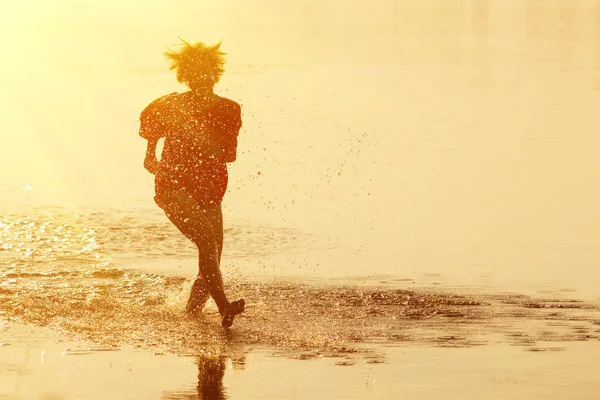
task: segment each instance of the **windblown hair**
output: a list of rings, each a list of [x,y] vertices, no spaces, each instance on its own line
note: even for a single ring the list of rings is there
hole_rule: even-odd
[[[201,42],[191,44],[180,38],[179,39],[183,42],[178,50],[169,49],[162,54],[170,61],[170,70],[176,70],[177,80],[191,88],[198,86],[205,86],[207,82],[213,85],[217,83],[224,72],[224,66],[225,62],[224,53],[220,51],[221,42],[209,46]]]

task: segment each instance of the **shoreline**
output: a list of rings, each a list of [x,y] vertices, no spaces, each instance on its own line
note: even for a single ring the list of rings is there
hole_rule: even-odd
[[[183,306],[191,280],[180,275],[108,266],[71,277],[38,276],[17,278],[0,293],[10,300],[11,285],[20,285],[20,304],[36,304],[37,310],[55,315],[56,325],[44,328],[18,322],[11,310],[0,310],[0,400],[102,399],[117,396],[124,399],[241,398],[315,398],[394,399],[404,396],[413,399],[437,399],[451,394],[462,399],[527,400],[536,398],[555,399],[595,400],[600,392],[600,380],[595,372],[600,354],[600,302],[579,299],[578,293],[562,291],[533,295],[446,284],[424,286],[402,277],[375,275],[368,277],[295,279],[291,277],[232,277],[230,290],[253,299],[245,315],[238,317],[230,331],[221,329],[214,304],[209,303],[204,316],[196,320],[183,319]],[[70,309],[55,305],[53,300],[77,292],[89,295],[70,298]],[[37,289],[28,294],[28,280],[45,289],[45,295],[39,298]],[[111,289],[101,293],[97,289],[104,286]],[[323,310],[319,305],[335,305]],[[67,293],[61,285],[70,285]],[[135,296],[128,291],[136,287]]]
[[[595,372],[600,351],[599,343],[586,342],[554,343],[543,351],[524,351],[523,347],[496,343],[459,349],[446,347],[389,345],[372,346],[371,351],[360,355],[351,352],[345,356],[309,356],[261,346],[237,347],[224,354],[197,353],[175,354],[125,347],[117,349],[96,346],[92,343],[67,341],[42,329],[13,325],[2,331],[3,338],[0,348],[0,399],[100,399],[117,396],[122,399],[174,399],[207,397],[216,399],[235,398],[253,399],[266,398],[329,398],[334,392],[337,398],[374,399],[392,399],[402,395],[414,399],[434,399],[450,395],[466,399],[530,399],[534,398],[592,400],[600,393],[600,383]]]

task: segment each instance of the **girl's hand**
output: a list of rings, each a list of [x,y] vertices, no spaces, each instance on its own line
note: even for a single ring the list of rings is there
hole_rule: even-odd
[[[146,152],[144,163],[144,167],[152,174],[156,174],[159,168],[159,162],[156,157],[156,150],[158,139],[152,138],[148,140]]]
[[[156,174],[159,168],[159,162],[156,158],[154,155],[154,157],[150,156],[146,156],[145,160],[144,161],[144,166],[152,175]]]

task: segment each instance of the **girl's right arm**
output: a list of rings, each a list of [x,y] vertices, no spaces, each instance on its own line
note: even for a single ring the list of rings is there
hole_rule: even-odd
[[[144,161],[144,167],[152,174],[156,174],[158,170],[159,165],[159,161],[157,159],[156,154],[156,150],[157,144],[159,139],[155,138],[148,139],[146,153]]]

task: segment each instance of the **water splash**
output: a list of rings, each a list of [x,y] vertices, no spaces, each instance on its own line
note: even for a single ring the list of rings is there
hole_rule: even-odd
[[[593,324],[598,318],[598,305],[557,299],[534,299],[518,295],[462,295],[447,292],[317,284],[300,284],[289,281],[251,282],[232,281],[229,285],[232,297],[245,297],[248,302],[247,311],[238,318],[231,333],[222,329],[217,311],[213,304],[209,304],[204,314],[197,318],[186,315],[183,311],[191,283],[190,279],[122,270],[112,266],[97,266],[79,274],[40,274],[7,278],[6,274],[1,276],[0,314],[10,320],[48,327],[75,338],[111,346],[130,345],[173,352],[223,351],[233,342],[291,350],[306,357],[357,351],[366,344],[394,344],[462,347],[485,344],[493,334],[501,334],[506,342],[533,347],[540,341],[596,340],[599,335]],[[517,325],[524,331],[514,330]]]

